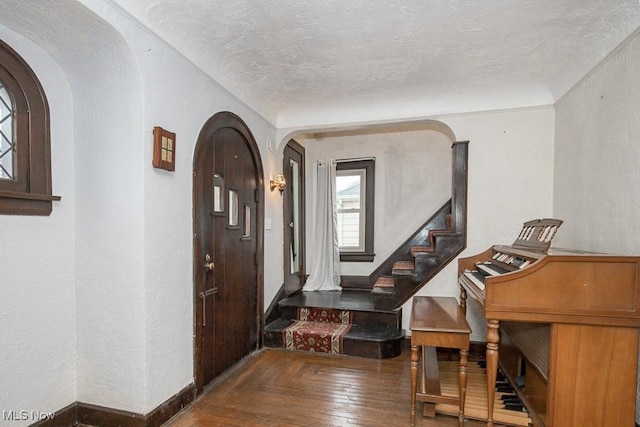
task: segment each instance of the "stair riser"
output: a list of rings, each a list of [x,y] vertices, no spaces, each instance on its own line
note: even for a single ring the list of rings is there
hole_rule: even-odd
[[[356,311],[352,311],[352,324],[368,325],[376,327],[380,326],[396,328],[401,328],[402,314],[401,310],[385,313],[378,312]],[[280,307],[281,317],[287,319],[295,320],[297,317],[297,307]]]
[[[402,320],[402,311],[398,310],[397,312],[393,313],[365,312],[359,312],[357,311],[353,312],[353,323],[360,325],[368,325],[376,327],[380,326],[400,329]]]
[[[377,341],[365,340],[345,336],[343,340],[343,353],[350,356],[361,357],[373,359],[385,359],[399,356],[401,354],[404,337],[392,340]],[[283,348],[282,332],[265,332],[264,339],[264,346],[272,348]]]
[[[393,270],[392,273],[392,275],[397,276],[415,276],[414,270]]]
[[[370,289],[371,287],[369,280],[369,276],[341,276],[341,281],[340,286],[345,290],[353,290]]]
[[[400,355],[402,350],[403,340],[405,338],[400,338],[396,340],[389,341],[367,342],[362,341],[345,337],[343,341],[343,350],[345,355],[375,359],[384,359],[396,357]]]
[[[274,332],[265,331],[264,336],[264,346],[271,348],[283,348],[283,342],[282,331],[278,331]]]

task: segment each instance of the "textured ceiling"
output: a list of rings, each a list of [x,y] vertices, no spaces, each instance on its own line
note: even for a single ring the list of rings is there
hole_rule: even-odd
[[[369,0],[234,0],[112,0],[174,47],[236,96],[279,127],[287,127],[365,121],[385,121],[446,114],[552,104],[640,26],[640,5],[638,0],[436,0],[373,1]]]

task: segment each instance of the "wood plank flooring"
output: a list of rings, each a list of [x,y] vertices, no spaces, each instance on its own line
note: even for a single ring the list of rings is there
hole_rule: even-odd
[[[239,426],[285,426],[289,427],[330,426],[382,426],[389,427],[410,425],[410,362],[408,349],[401,356],[391,359],[381,360],[291,352],[277,349],[263,349],[238,365],[206,392],[192,405],[165,425],[169,427]],[[457,425],[457,417],[439,415],[435,418],[425,418],[418,414],[415,426],[447,427]],[[486,425],[481,422],[468,420],[465,427],[478,427]]]

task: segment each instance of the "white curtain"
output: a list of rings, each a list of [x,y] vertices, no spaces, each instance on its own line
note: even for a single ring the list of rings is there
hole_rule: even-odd
[[[340,281],[340,264],[337,231],[336,194],[335,187],[336,165],[331,159],[315,163],[312,173],[312,224],[313,230],[310,250],[308,255],[310,263],[310,273],[302,291],[341,291]]]

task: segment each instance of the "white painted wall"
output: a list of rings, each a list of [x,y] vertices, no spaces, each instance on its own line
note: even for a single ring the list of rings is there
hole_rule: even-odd
[[[0,22],[34,41],[26,44],[26,54],[39,66],[56,121],[52,127],[54,191],[63,197],[50,218],[0,217],[3,227],[11,230],[2,234],[2,254],[15,264],[4,273],[1,288],[0,317],[12,333],[1,336],[3,348],[16,348],[1,355],[2,382],[0,398],[0,409],[33,409],[54,411],[76,401],[140,413],[148,412],[193,381],[192,244],[192,215],[191,192],[193,150],[199,129],[209,117],[222,110],[233,111],[245,120],[265,154],[267,140],[274,137],[274,127],[210,80],[170,48],[108,2],[100,0],[62,0],[54,4],[25,4],[19,0],[8,0],[0,5]],[[152,127],[158,125],[177,132],[177,164],[175,174],[151,168]],[[282,282],[281,253],[265,250],[265,284],[276,291]],[[281,219],[281,198],[266,194],[266,215]],[[266,179],[281,169],[272,152],[263,157]],[[267,232],[264,246],[281,248],[281,234]],[[265,292],[266,302],[274,295]],[[42,356],[53,356],[42,362]]]
[[[570,91],[556,106],[555,149],[554,214],[565,221],[557,237],[558,242],[563,246],[595,251],[640,256],[640,223],[637,216],[640,208],[640,107],[640,33],[637,33],[595,69]],[[636,408],[640,407],[640,393],[637,393]],[[636,422],[640,422],[640,415],[636,415]]]
[[[140,412],[145,407],[144,384],[144,313],[142,253],[142,134],[140,124],[142,116],[142,91],[134,60],[122,37],[96,15],[76,1],[70,0],[34,5],[19,1],[8,0],[3,2],[1,15],[9,26],[28,37],[52,56],[62,69],[71,89],[73,105],[54,112],[67,114],[72,122],[74,134],[67,139],[74,152],[61,164],[53,165],[54,179],[57,170],[70,170],[73,175],[75,195],[74,232],[73,268],[75,289],[74,309],[70,312],[75,322],[76,334],[74,338],[76,387],[73,400]],[[29,395],[18,389],[12,391],[24,398]],[[65,253],[58,249],[51,252]]]
[[[412,131],[369,133],[354,135],[325,137],[321,139],[305,139],[306,169],[309,177],[316,161],[327,158],[340,159],[367,157],[375,157],[375,179],[374,250],[376,255],[373,262],[341,262],[341,275],[368,275],[435,213],[451,196],[451,183],[452,159],[451,141],[442,133],[432,130],[414,130]],[[315,251],[312,245],[312,196],[311,180],[307,178],[307,209],[308,214],[307,227],[307,266]]]
[[[273,127],[263,119],[220,88],[177,53],[138,26],[127,23],[123,28],[138,62],[143,77],[145,105],[143,139],[145,143],[142,169],[144,173],[144,268],[146,344],[145,352],[147,399],[145,411],[151,410],[193,381],[193,299],[192,178],[194,147],[199,133],[206,120],[219,111],[230,111],[239,115],[247,124],[260,147],[262,153],[266,152],[266,142],[274,133]],[[176,133],[176,171],[171,173],[151,167],[153,126],[160,126]],[[280,239],[274,241],[269,233],[265,238],[265,282],[273,283],[271,246],[281,247]],[[267,204],[282,202],[267,196]],[[281,261],[276,272],[281,283]]]
[[[4,411],[28,411],[26,420],[7,422],[16,427],[32,424],[31,411],[50,412],[60,409],[76,401],[76,356],[75,219],[74,148],[73,105],[71,90],[65,74],[52,57],[28,39],[4,26],[4,20],[0,17],[0,37],[28,62],[38,77],[46,93],[50,109],[52,173],[53,193],[62,197],[61,201],[53,203],[53,213],[46,217],[0,215],[0,256],[2,271],[0,280],[0,424],[5,425]]]
[[[467,249],[460,255],[464,257],[481,252],[496,244],[511,244],[520,232],[523,222],[532,219],[552,216],[553,164],[553,131],[554,115],[553,106],[537,108],[450,116],[434,118],[451,127],[458,141],[469,140],[468,191],[468,226]],[[440,295],[459,296],[459,289],[457,283],[457,261],[454,261],[439,273],[418,295]],[[474,305],[469,311],[473,333],[472,340],[484,342],[486,333],[485,322],[478,307]],[[403,325],[408,328],[411,308],[409,302],[403,306]]]
[[[134,56],[142,82],[143,116],[137,124],[141,140],[136,142],[142,152],[137,164],[143,189],[140,195],[140,208],[142,240],[142,254],[139,260],[143,275],[141,280],[144,336],[136,345],[136,350],[144,353],[143,379],[142,388],[134,390],[137,399],[143,398],[141,405],[129,410],[145,413],[153,409],[193,381],[193,333],[192,180],[194,147],[200,130],[207,119],[221,111],[230,111],[239,115],[247,124],[257,142],[264,157],[268,158],[266,143],[276,132],[269,123],[228,93],[172,49],[120,10],[94,0],[85,2],[107,20],[125,39]],[[176,171],[170,172],[155,169],[151,166],[152,150],[152,128],[158,125],[176,133]],[[282,262],[272,260],[272,249],[265,251],[265,283],[282,283]],[[266,215],[278,207],[281,200],[266,196]],[[103,405],[122,409],[126,403],[118,401],[114,392]],[[265,247],[281,247],[280,236],[274,241],[270,232],[265,234]],[[265,174],[267,180],[272,172],[266,169]]]
[[[553,195],[554,127],[554,110],[552,106],[534,108],[436,117],[430,119],[441,122],[452,131],[457,141],[469,141],[468,237],[467,248],[460,256],[469,256],[483,251],[495,244],[512,244],[526,220],[551,216]],[[306,140],[307,168],[314,158],[331,157],[335,158],[368,156],[372,155],[369,148],[368,136],[351,140],[349,145],[337,139],[323,149],[324,140],[315,144],[313,140]],[[459,296],[459,288],[457,284],[457,260],[441,271],[418,295],[438,295]],[[486,323],[479,308],[473,303],[469,313],[473,330],[472,339],[478,341],[486,340]],[[414,227],[404,233],[400,238],[379,239],[376,234],[376,254],[389,254],[414,231]],[[392,151],[393,145],[405,140],[402,132],[375,138],[373,145],[380,152]],[[448,142],[446,148],[447,161],[440,157],[445,168],[440,173],[449,177],[437,191],[447,190],[441,202],[435,204],[436,208],[450,197],[451,150]],[[397,168],[381,169],[386,181],[406,182],[405,178],[420,179],[410,174],[399,173]],[[376,262],[359,270],[345,269],[351,274],[369,274],[386,256],[376,256]],[[295,131],[291,129],[279,129],[278,134],[283,146],[289,135],[306,132],[312,133],[316,130]],[[411,308],[411,300],[403,306],[403,326],[408,329]],[[386,193],[376,194],[376,204],[385,199]],[[431,209],[417,224],[424,222],[435,210]],[[395,161],[408,160],[397,154]],[[406,156],[414,147],[406,151],[397,151]],[[409,211],[409,216],[417,216],[416,212]],[[376,233],[382,231],[377,224]],[[411,146],[418,138],[412,142],[405,142]],[[354,263],[342,263],[348,267]],[[378,175],[378,160],[375,168]],[[358,128],[367,126],[359,123]],[[410,159],[412,164],[419,160]],[[376,212],[376,225],[379,218]]]
[[[4,260],[0,288],[0,409],[53,411],[77,400],[145,414],[193,380],[192,308],[191,175],[194,142],[205,119],[221,110],[234,111],[246,121],[260,145],[266,182],[282,169],[282,142],[273,153],[265,148],[268,140],[280,141],[274,128],[108,2],[83,0],[99,17],[72,0],[61,0],[55,4],[26,5],[20,0],[4,0],[0,5],[0,37],[10,42],[33,66],[47,93],[52,112],[52,161],[54,192],[62,197],[49,218],[0,216],[0,256]],[[435,118],[451,127],[459,140],[469,140],[469,184],[468,247],[463,256],[474,254],[498,243],[511,243],[525,220],[554,215],[566,220],[556,239],[562,245],[617,252],[636,253],[639,230],[635,216],[640,202],[635,186],[638,176],[639,100],[640,42],[637,37],[581,83],[557,107],[554,153],[554,111],[551,107]],[[266,190],[265,215],[273,227],[265,232],[265,301],[268,305],[282,283],[282,198]],[[157,124],[177,133],[177,168],[173,174],[151,168],[151,130]],[[458,295],[455,263],[446,268],[421,294]],[[474,340],[484,340],[483,321],[475,321]],[[340,146],[334,157],[365,155]],[[378,163],[377,169],[392,176],[394,170]],[[409,308],[404,306],[404,325],[408,324]],[[382,246],[375,248],[381,254],[394,248]],[[391,194],[380,188],[382,200]],[[402,150],[393,161],[402,161]]]

